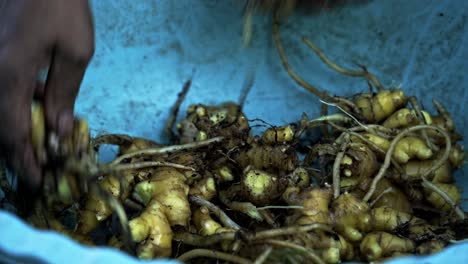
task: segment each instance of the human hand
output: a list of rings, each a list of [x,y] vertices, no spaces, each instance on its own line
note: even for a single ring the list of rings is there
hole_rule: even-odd
[[[91,12],[87,0],[0,0],[0,118],[2,125],[0,132],[0,157],[4,158],[8,167],[12,169],[18,177],[19,183],[24,185],[25,190],[36,191],[42,182],[41,166],[35,156],[31,142],[31,106],[34,95],[38,97],[44,105],[47,130],[55,132],[60,137],[67,136],[73,130],[73,120],[74,104],[83,77],[88,64],[94,52],[94,32]],[[38,74],[43,67],[50,67],[45,84],[38,85]]]

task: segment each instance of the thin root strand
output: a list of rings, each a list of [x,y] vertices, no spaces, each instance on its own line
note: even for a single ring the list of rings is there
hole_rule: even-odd
[[[201,257],[218,259],[240,264],[251,264],[253,263],[249,260],[232,254],[225,253],[220,251],[204,249],[194,249],[187,252],[186,252],[176,259],[182,262],[186,262],[192,259]]]

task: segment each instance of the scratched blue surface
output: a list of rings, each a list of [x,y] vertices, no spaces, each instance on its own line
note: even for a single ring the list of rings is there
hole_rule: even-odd
[[[253,68],[256,74],[255,83],[246,101],[245,112],[251,118],[259,117],[274,125],[297,120],[304,111],[310,116],[318,116],[320,107],[318,99],[294,83],[283,69],[272,40],[270,17],[256,17],[252,45],[246,49],[241,48],[241,1],[152,0],[142,1],[118,0],[92,0],[97,42],[96,53],[88,70],[77,101],[76,112],[89,120],[94,133],[123,133],[160,140],[164,123],[182,85],[189,78],[193,77],[193,85],[182,107],[182,111],[191,103],[215,103],[238,99],[243,80]],[[418,96],[429,111],[435,111],[430,100],[436,98],[450,109],[459,131],[468,139],[467,119],[464,112],[468,99],[468,67],[467,0],[433,0],[421,1],[387,0],[372,1],[362,0],[357,4],[341,6],[310,15],[294,15],[281,28],[281,37],[292,67],[307,81],[338,95],[344,96],[368,89],[364,80],[341,76],[327,68],[301,41],[302,36],[310,37],[333,61],[348,68],[355,68],[355,62],[365,64],[369,70],[377,75],[385,86],[392,84],[399,85],[408,93]],[[44,233],[29,229],[13,216],[0,212],[0,263],[10,259],[26,263],[136,263],[136,260],[109,249],[92,249],[83,247],[51,232]],[[423,258],[404,258],[391,261],[396,264],[425,263],[468,263],[468,244],[461,244],[452,247],[437,255]],[[465,168],[456,179],[461,186],[468,186]],[[113,154],[110,150],[103,158]],[[154,263],[169,263],[161,260]]]

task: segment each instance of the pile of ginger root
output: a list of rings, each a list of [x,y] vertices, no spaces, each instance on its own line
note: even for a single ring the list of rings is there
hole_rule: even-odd
[[[441,104],[436,102],[439,113],[435,115],[409,106],[409,100],[402,90],[383,90],[373,94],[359,94],[349,100],[359,109],[361,119],[341,112],[310,119],[305,115],[297,123],[269,127],[259,135],[252,135],[250,122],[237,104],[230,102],[214,106],[199,104],[190,106],[185,117],[177,126],[177,144],[162,145],[147,139],[114,134],[100,135],[91,139],[86,121],[78,118],[72,139],[61,143],[66,158],[62,165],[52,168],[44,185],[44,199],[38,199],[34,211],[26,220],[36,228],[56,230],[85,245],[115,247],[142,259],[175,258],[182,262],[199,263],[222,261],[237,263],[336,263],[350,261],[381,261],[398,256],[433,254],[464,238],[465,214],[459,207],[461,194],[452,174],[464,164],[464,153],[450,115]],[[36,104],[33,108],[34,141],[39,147],[47,141],[44,131],[37,133],[43,118],[42,108]],[[97,159],[98,147],[104,144],[118,145],[118,155],[111,163],[100,163]],[[311,145],[308,136],[311,131],[321,131],[322,137]],[[37,156],[49,157],[50,148],[37,147]]]
[[[286,70],[295,81],[322,99],[322,116],[311,119],[305,114],[295,123],[267,127],[262,133],[254,134],[252,128],[257,119],[250,120],[243,112],[241,103],[228,102],[217,105],[194,104],[189,106],[183,119],[177,125],[172,144],[162,144],[148,139],[119,134],[104,134],[91,137],[87,121],[77,117],[74,134],[60,143],[45,130],[42,106],[36,102],[32,108],[32,140],[38,158],[48,164],[41,197],[37,199],[25,220],[36,228],[60,232],[84,245],[113,247],[141,259],[175,259],[185,263],[326,263],[383,261],[407,255],[427,255],[436,253],[468,237],[466,215],[460,207],[461,191],[452,175],[464,165],[465,154],[453,120],[443,104],[433,100],[437,113],[431,113],[423,109],[414,96],[409,96],[401,88],[384,88],[377,79],[364,68],[360,72],[343,69],[329,60],[310,40],[303,38],[307,45],[329,66],[342,74],[360,76],[368,81],[371,91],[346,97],[331,96],[314,88],[299,77],[289,65],[279,39],[278,21],[274,24],[275,42]],[[98,154],[102,145],[114,145],[119,148],[115,159],[106,163],[99,161]],[[328,106],[339,110],[328,115]]]

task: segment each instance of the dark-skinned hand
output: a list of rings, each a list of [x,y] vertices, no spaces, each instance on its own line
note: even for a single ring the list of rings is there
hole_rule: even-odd
[[[31,104],[33,99],[36,95],[44,105],[47,130],[55,132],[61,139],[73,130],[73,117],[75,100],[86,69],[94,51],[94,35],[93,22],[88,0],[0,0],[0,118],[1,122],[0,137],[0,156],[18,177],[19,185],[23,186],[23,193],[37,191],[42,181],[42,166],[36,159],[31,142]],[[44,84],[38,84],[38,73],[45,68],[49,68],[47,79]]]

